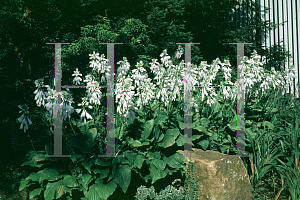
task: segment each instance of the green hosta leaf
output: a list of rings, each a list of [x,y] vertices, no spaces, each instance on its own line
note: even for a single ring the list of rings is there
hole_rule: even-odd
[[[86,168],[84,169],[88,170],[89,173],[91,173],[91,168],[95,163],[96,162],[93,158],[92,160],[86,160],[82,162],[82,165]]]
[[[192,127],[194,128],[195,127],[200,126],[200,120],[199,119],[197,120],[192,123]]]
[[[161,132],[160,136],[157,141],[158,142],[162,141],[163,137],[164,139],[164,134],[162,133]]]
[[[106,162],[102,160],[100,159],[102,158],[97,158],[95,162],[95,164],[99,165],[100,166],[109,166],[112,164],[110,162]]]
[[[148,159],[151,160],[156,159],[160,159],[161,157],[161,156],[160,152],[152,152],[150,151],[146,154],[148,155]]]
[[[86,173],[82,175],[81,179],[84,184],[84,185],[88,185],[92,180],[92,176],[90,174]]]
[[[151,185],[152,184],[157,180],[162,178],[162,175],[160,170],[156,167],[154,166],[156,165],[150,164],[150,168],[149,168],[151,179],[152,177],[152,181]]]
[[[40,193],[45,189],[43,188],[39,188],[35,189],[31,191],[30,191],[29,195],[29,199],[31,199],[36,196],[40,195]]]
[[[84,122],[79,121],[77,124],[77,126],[81,132],[81,133],[85,133],[86,131],[87,126],[88,128],[87,123],[85,125]]]
[[[164,148],[172,146],[175,142],[176,139],[180,133],[178,129],[177,128],[175,129],[171,129],[167,130],[167,131],[162,142],[157,145],[163,147],[164,147]]]
[[[215,140],[216,141],[220,141],[219,136],[218,134],[213,134],[213,135],[209,137],[210,141]]]
[[[106,170],[100,170],[100,174],[99,178],[102,179],[107,177],[109,173],[109,169],[104,169]]]
[[[178,121],[179,127],[182,131],[185,127],[184,124],[184,123],[185,122]]]
[[[97,182],[93,188],[94,189],[96,190],[100,198],[104,200],[107,200],[109,196],[111,196],[113,194],[117,187],[117,184],[113,181],[108,182],[110,183],[104,184],[103,184],[102,180],[101,180]]]
[[[184,144],[184,139],[186,139],[187,143],[194,146],[192,142],[185,133],[183,136],[181,133],[176,141],[177,146],[183,146]]]
[[[200,120],[201,124],[205,127],[209,124],[210,120],[206,118],[201,118]]]
[[[185,126],[186,127],[184,122],[178,121],[179,125],[179,128],[182,130],[184,130]],[[199,126],[200,124],[200,120],[197,120],[193,122],[192,125],[193,128]]]
[[[92,127],[90,126],[95,125],[95,123],[93,119],[86,122],[88,123],[85,123],[89,126],[87,127]]]
[[[204,134],[200,135],[192,135],[192,141],[194,141],[202,137],[203,135]]]
[[[26,179],[26,181],[29,180],[35,181],[39,181],[40,175],[35,173],[33,173],[29,175]]]
[[[114,157],[112,161],[112,165],[117,165],[117,163],[126,164],[128,164],[128,160],[127,160],[123,157]]]
[[[153,128],[154,122],[153,118],[152,120],[149,120],[140,126],[144,129],[141,136],[142,139],[147,139],[151,133]]]
[[[32,159],[29,161],[24,162],[21,166],[30,165],[28,166],[36,167],[40,168],[41,167],[45,164],[42,164],[44,163],[38,164],[38,162],[44,161],[49,159],[46,157],[45,158],[45,153],[42,153],[45,151],[41,151],[37,153],[30,153],[31,156],[30,157],[32,156]]]
[[[40,172],[42,180],[46,180],[51,181],[57,180],[63,176],[59,175],[58,171],[57,171],[53,169],[46,168],[38,172],[38,175]]]
[[[27,183],[29,183],[29,179],[27,180],[26,181],[27,177],[26,179],[20,182],[19,191],[20,191],[29,186],[30,185],[32,185]],[[32,184],[33,184],[33,183],[32,182]]]
[[[130,144],[134,147],[139,147],[143,146],[141,142],[139,140],[135,140],[132,138],[130,138],[129,143]]]
[[[236,118],[235,116],[232,120],[232,121],[229,125],[228,123],[229,128],[233,131],[236,131],[237,121],[236,122]]]
[[[85,160],[85,156],[81,154],[74,154],[76,155],[72,155],[71,158],[71,159],[73,163],[77,161],[81,161]]]
[[[89,129],[89,131],[87,133],[88,140],[92,147],[93,145],[94,147],[95,141],[96,136],[97,138],[97,129],[95,128],[91,128],[93,129]]]
[[[79,186],[77,182],[75,177],[73,176],[68,175],[66,176],[65,176],[63,180],[63,184],[67,186],[68,187],[77,187]]]
[[[203,126],[196,126],[198,127],[194,127],[193,129],[198,130],[200,132],[202,132],[206,134],[207,135],[211,136],[213,134],[207,131],[206,130]]]
[[[159,111],[159,113],[158,117],[154,120],[154,124],[158,125],[163,126],[163,123],[165,123],[169,117],[166,115],[166,113]]]
[[[84,193],[85,197],[89,200],[97,200],[101,199],[96,189],[97,186],[95,184],[91,186],[88,191]]]
[[[175,157],[176,155],[181,156],[183,155],[178,152],[175,153],[175,154],[169,157],[165,157],[164,155],[163,159],[167,164],[169,166],[172,168],[181,168],[185,167],[184,162],[185,164],[185,158],[183,157]]]
[[[155,126],[153,129],[153,138],[157,139],[161,139],[159,138],[163,139],[161,138],[162,136],[160,135],[163,135],[160,130],[158,126]],[[162,140],[158,141],[159,142]]]
[[[197,143],[204,149],[205,150],[206,150],[209,144],[209,141],[207,140],[203,140]]]
[[[228,145],[224,145],[220,147],[220,148],[222,152],[226,152],[228,148],[229,150],[230,146]]]
[[[161,171],[163,171],[164,170],[166,166],[166,162],[162,160],[157,159],[153,159],[151,162]]]
[[[49,200],[56,199],[60,198],[64,193],[67,193],[67,187],[64,185],[62,180],[56,182],[52,182],[54,183],[48,182],[46,186],[46,190],[44,192],[44,196],[45,200]]]
[[[126,193],[127,190],[130,183],[131,177],[131,170],[129,166],[127,165],[120,165],[117,167],[113,169],[116,169],[112,171],[112,175],[114,179],[114,180],[121,188],[124,193]]]
[[[126,151],[122,154],[128,159],[129,165],[130,166],[134,166],[134,163],[136,158],[138,154],[134,152],[128,151]]]
[[[57,180],[62,177],[57,171],[53,169],[46,168],[42,170],[41,170],[36,173],[33,173],[29,175],[26,179],[27,180],[38,181],[40,183],[44,180],[52,181]]]
[[[219,103],[216,103],[214,109],[214,113],[220,112],[221,106]]]
[[[148,142],[150,141],[144,141],[142,144],[142,146],[151,144]]]
[[[135,166],[139,168],[140,170],[145,159],[145,157],[141,155],[138,155],[135,160]]]

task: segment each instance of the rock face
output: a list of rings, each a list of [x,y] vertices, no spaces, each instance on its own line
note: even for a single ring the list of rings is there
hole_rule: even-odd
[[[242,159],[239,157],[233,157],[214,151],[207,150],[205,151],[198,149],[192,148],[192,156],[196,155],[199,157],[191,157],[191,161],[194,165],[193,172],[195,179],[198,179],[199,189],[198,194],[199,200],[252,200],[253,198],[250,181],[248,176],[246,168],[244,167]],[[184,151],[179,150],[177,151],[184,155]],[[185,157],[187,164],[190,159],[187,157]]]

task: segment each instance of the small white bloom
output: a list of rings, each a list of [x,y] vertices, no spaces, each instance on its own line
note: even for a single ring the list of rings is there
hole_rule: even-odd
[[[32,125],[32,122],[29,117],[29,110],[28,112],[29,107],[25,104],[23,106],[19,105],[18,107],[22,110],[18,112],[23,114],[21,115],[22,116],[17,119],[17,120],[20,124],[21,122],[20,129],[22,129],[24,128],[24,132],[25,134],[27,129],[28,131],[28,124],[31,125]]]

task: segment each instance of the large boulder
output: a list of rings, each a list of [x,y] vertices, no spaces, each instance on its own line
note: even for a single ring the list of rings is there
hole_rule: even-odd
[[[192,156],[198,156],[196,157],[191,157],[191,161],[194,165],[193,172],[195,179],[198,179],[199,189],[198,194],[199,200],[252,200],[253,198],[250,181],[248,176],[246,168],[244,167],[242,159],[239,157],[228,156],[227,154],[223,154],[215,151],[206,150],[206,151],[199,149],[192,148]],[[190,160],[189,157],[185,157],[187,164]],[[184,151],[179,150],[177,151],[184,155]],[[186,165],[186,171],[188,166]]]

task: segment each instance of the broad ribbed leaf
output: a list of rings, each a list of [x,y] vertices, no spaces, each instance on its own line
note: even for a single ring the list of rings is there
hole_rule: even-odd
[[[95,128],[91,128],[87,133],[88,140],[92,147],[93,145],[94,147],[95,141],[96,136],[97,138],[97,129]]]
[[[136,158],[138,154],[134,152],[128,151],[126,151],[122,154],[128,159],[129,165],[129,166],[133,166]]]
[[[152,181],[151,185],[152,184],[157,180],[163,178],[163,177],[160,170],[154,165],[152,164],[150,164],[150,168],[149,168],[151,179],[152,177]]]
[[[79,186],[77,182],[75,177],[73,176],[68,175],[66,176],[65,176],[63,180],[63,184],[69,187],[77,187]]]
[[[142,155],[138,155],[135,160],[135,166],[139,168],[140,170],[141,168],[143,163],[145,159],[146,158]]]
[[[201,118],[200,121],[203,126],[207,126],[209,124],[210,120],[206,118]]]
[[[102,158],[97,158],[95,162],[95,164],[99,165],[100,166],[109,166],[112,164],[110,162],[106,162],[102,160],[100,159]]]
[[[183,157],[174,157],[177,155],[181,156],[183,155],[178,152],[175,153],[175,154],[169,157],[165,157],[164,155],[163,159],[167,164],[169,166],[173,168],[181,168],[185,167],[184,162],[185,162],[185,158]]]
[[[30,191],[29,195],[29,199],[31,199],[36,196],[39,195],[40,195],[40,193],[45,189],[43,188],[38,188],[36,189],[35,189],[31,191]]]
[[[29,175],[26,179],[26,180],[39,181],[40,175],[36,173],[33,173]]]
[[[84,194],[87,199],[90,200],[100,200],[100,197],[97,191],[96,190],[96,186],[95,184],[91,186],[88,191]]]
[[[41,170],[36,173],[34,173],[27,177],[26,180],[40,181],[39,182],[40,184],[43,180],[47,180],[52,181],[57,180],[62,177],[57,171],[53,169],[46,168],[42,170]]]
[[[32,159],[29,161],[24,162],[21,166],[30,165],[28,166],[36,167],[40,168],[41,167],[45,164],[42,164],[44,163],[38,164],[38,162],[46,160],[49,160],[47,159],[49,158],[45,157],[45,153],[42,153],[42,151],[39,151],[39,152],[35,154],[30,154],[33,155]]]
[[[162,142],[157,145],[165,148],[172,146],[175,142],[176,139],[180,133],[178,129],[177,128],[175,129],[171,129],[167,130],[163,140]]]
[[[82,182],[86,185],[89,184],[89,183],[92,179],[91,180],[92,176],[90,174],[86,173],[84,174],[83,174],[81,178]]]
[[[22,180],[20,183],[19,190],[20,191],[29,186],[31,184],[27,184],[29,183],[29,178],[28,180],[24,179],[26,180]]]
[[[130,144],[134,147],[139,147],[143,146],[139,140],[135,140],[131,138],[130,139],[129,144]]]
[[[104,169],[106,170],[100,170],[100,177],[99,178],[101,179],[106,178],[109,173],[109,169]]]
[[[145,140],[146,139],[148,138],[152,131],[154,123],[154,119],[150,120],[149,120],[145,122],[145,123],[140,126],[144,129],[142,133],[141,138]]]
[[[153,161],[152,159],[152,162],[159,170],[163,171],[164,170],[166,166],[166,162],[162,160],[158,159],[154,159]]]
[[[159,114],[157,118],[155,119],[154,124],[157,124],[161,126],[164,124],[162,123],[165,123],[169,117],[164,113],[163,112],[159,112]]]
[[[176,141],[177,146],[183,146],[184,144],[184,139],[186,139],[187,143],[193,146],[194,146],[192,142],[185,133],[184,135],[180,134]]]
[[[110,183],[104,184],[102,182],[102,180],[96,184],[95,185],[95,190],[96,190],[98,194],[101,199],[102,200],[106,200],[113,194],[117,187],[117,184],[113,181],[108,182]]]
[[[205,150],[206,150],[209,144],[209,141],[207,140],[203,140],[197,143],[204,149]]]
[[[131,177],[131,170],[129,166],[127,165],[119,165],[118,167],[114,168],[116,170],[112,172],[112,177],[113,175],[114,180],[121,188],[124,193],[126,193],[127,190],[130,183]]]
[[[206,130],[203,126],[196,126],[198,127],[194,127],[193,129],[198,130],[200,132],[202,132],[206,134],[207,135],[211,136],[213,134],[207,131]]]
[[[48,184],[46,186],[46,190],[44,192],[44,196],[45,200],[49,200],[56,199],[60,198],[63,194],[67,192],[65,189],[67,187],[64,185],[62,180],[59,180],[59,181],[51,183],[52,182],[48,182]]]
[[[160,159],[161,157],[161,156],[160,152],[152,152],[150,151],[146,154],[148,155],[148,159],[151,160],[156,159]]]
[[[89,173],[91,173],[91,168],[95,163],[96,162],[93,158],[92,160],[86,160],[82,162],[82,165],[86,168],[84,169],[88,170]]]

